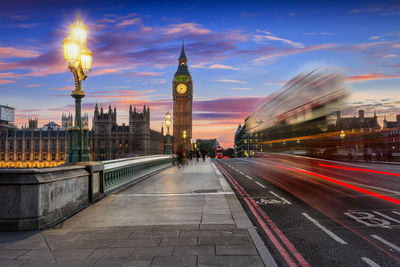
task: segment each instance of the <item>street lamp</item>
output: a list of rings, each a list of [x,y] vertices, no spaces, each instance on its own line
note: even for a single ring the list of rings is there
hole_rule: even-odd
[[[342,145],[344,148],[344,139],[346,135],[345,134],[344,130],[341,130],[340,135],[340,137],[342,141]]]
[[[169,130],[171,125],[171,116],[169,112],[167,112],[166,115],[165,119],[165,123],[167,127],[167,141],[165,151],[166,154],[170,154],[172,153],[171,149],[170,138],[170,134]]]
[[[82,125],[81,110],[81,99],[85,97],[84,91],[81,90],[81,82],[86,79],[88,71],[91,69],[92,53],[86,46],[87,26],[81,21],[80,12],[78,12],[78,18],[70,27],[70,34],[63,41],[64,58],[67,63],[68,61],[68,67],[74,76],[75,82],[75,90],[73,90],[71,95],[75,100],[75,117],[74,126],[68,127],[68,152],[66,160],[68,162],[90,161],[90,149],[88,135],[89,129],[87,125]]]
[[[182,136],[184,140],[184,153],[186,157],[186,136],[187,138],[186,130],[183,130]]]

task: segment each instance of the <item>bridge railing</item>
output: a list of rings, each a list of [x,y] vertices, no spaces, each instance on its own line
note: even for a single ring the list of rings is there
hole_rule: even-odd
[[[155,156],[149,156],[130,158],[121,159],[104,161],[102,162],[104,167],[103,173],[104,177],[104,193],[108,193],[116,190],[127,185],[140,181],[144,177],[166,167],[170,166],[172,163],[172,159],[170,156],[160,155]]]
[[[172,165],[173,158],[165,155],[157,155],[122,159],[99,162],[84,162],[73,164],[66,164],[52,168],[38,169],[34,168],[28,169],[0,169],[0,230],[23,230],[46,229],[62,221],[83,209],[95,201],[109,194],[142,180],[152,174]]]

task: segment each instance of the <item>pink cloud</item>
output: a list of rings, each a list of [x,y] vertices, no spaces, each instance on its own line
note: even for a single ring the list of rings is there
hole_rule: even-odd
[[[0,78],[0,85],[12,83],[15,83],[15,81],[11,80],[1,80]]]
[[[127,19],[122,21],[118,23],[117,22],[117,26],[124,27],[122,26],[134,25],[141,24],[141,19],[139,18],[134,18],[130,19]]]
[[[367,74],[361,74],[347,77],[347,80],[350,82],[360,82],[373,80],[388,79],[400,79],[400,76],[392,75],[381,74],[375,73],[369,73]]]
[[[37,57],[39,54],[39,52],[29,49],[22,49],[11,47],[0,47],[0,58],[30,58]]]
[[[180,24],[176,24],[172,25],[172,27],[164,30],[166,34],[186,33],[201,35],[207,34],[211,32],[210,30],[203,28],[198,24],[194,23],[184,23]]]

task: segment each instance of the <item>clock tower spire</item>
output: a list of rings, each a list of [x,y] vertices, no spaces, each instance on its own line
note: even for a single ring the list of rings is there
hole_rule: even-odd
[[[188,69],[187,60],[184,48],[184,43],[182,40],[182,46],[180,55],[178,61],[178,68],[174,76],[172,83],[173,107],[173,124],[174,146],[174,153],[178,153],[183,149],[187,152],[192,150],[191,142],[192,136],[192,113],[193,91],[193,83],[192,78]]]

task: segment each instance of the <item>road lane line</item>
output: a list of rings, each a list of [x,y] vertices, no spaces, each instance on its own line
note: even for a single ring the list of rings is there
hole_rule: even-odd
[[[247,178],[251,180],[253,179],[253,178],[247,175],[246,176]]]
[[[277,239],[269,228],[259,215],[254,208],[250,203],[249,199],[245,198],[244,199],[246,203],[253,215],[254,215],[261,226],[264,232],[268,237],[288,264],[291,267],[297,267],[297,265],[290,256],[288,252],[286,250]],[[249,196],[247,193],[222,166],[217,163],[216,164],[220,169],[222,173],[224,173],[226,178],[237,191],[240,196]]]
[[[376,263],[372,260],[366,257],[361,257],[362,260],[370,266],[373,267],[380,267],[380,265]]]
[[[372,212],[381,216],[387,219],[397,223],[400,223],[400,221],[396,219],[384,214],[377,211],[372,211]]]
[[[280,230],[275,224],[261,208],[255,202],[240,184],[227,172],[220,166],[222,172],[226,175],[226,177],[231,183],[238,191],[241,196],[245,196],[248,198],[244,198],[245,202],[252,212],[256,217],[260,215],[263,217],[275,233],[286,246],[296,259],[297,259],[301,266],[306,267],[310,267],[310,265],[296,249],[293,245]],[[266,233],[285,259],[289,266],[297,266],[297,264],[293,262],[289,255],[285,256],[286,251],[280,244],[275,238],[271,232],[272,239],[266,231]],[[267,227],[263,220],[259,221],[262,227],[264,224]],[[275,244],[273,241],[272,238],[274,239],[279,243]],[[281,252],[280,248],[283,250]],[[263,226],[264,231],[265,231],[264,227]],[[256,209],[258,212],[257,214]],[[267,228],[268,231],[270,230]]]
[[[256,181],[255,183],[262,187],[262,188],[266,188],[266,186],[265,186],[260,183]]]
[[[398,215],[400,215],[400,212],[395,211],[391,211],[394,213]]]
[[[308,219],[315,225],[331,237],[340,244],[345,245],[348,243],[346,242],[342,239],[329,230],[323,226],[317,221],[313,218],[311,217],[306,213],[302,213],[302,215],[306,217]]]
[[[387,245],[393,249],[399,252],[400,252],[400,247],[399,247],[396,245],[376,235],[372,235],[370,236],[378,240]]]
[[[270,191],[270,193],[277,197],[288,204],[293,204],[291,202],[284,198],[280,196],[272,191]]]

